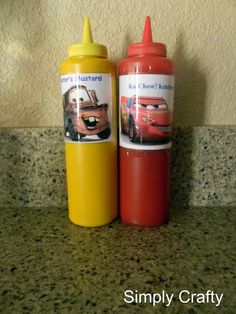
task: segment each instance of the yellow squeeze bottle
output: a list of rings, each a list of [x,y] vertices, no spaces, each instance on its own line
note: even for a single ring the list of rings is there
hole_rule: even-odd
[[[90,27],[89,19],[85,16],[82,43],[78,44],[72,45],[68,48],[69,58],[61,63],[60,68],[64,118],[65,146],[69,217],[72,222],[79,225],[89,227],[101,226],[110,222],[117,217],[117,127],[115,67],[107,58],[107,47],[93,42]]]

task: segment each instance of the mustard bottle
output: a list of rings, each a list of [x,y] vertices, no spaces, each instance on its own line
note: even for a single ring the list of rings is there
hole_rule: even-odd
[[[117,122],[115,67],[107,58],[107,47],[93,42],[90,26],[89,18],[85,16],[82,43],[69,46],[68,52],[69,58],[60,64],[61,83],[64,121],[65,150],[67,181],[69,216],[70,220],[74,223],[82,226],[91,227],[99,226],[107,224],[117,217]]]

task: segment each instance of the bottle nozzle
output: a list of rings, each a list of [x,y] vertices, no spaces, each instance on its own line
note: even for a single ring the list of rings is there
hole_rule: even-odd
[[[151,17],[147,16],[145,22],[143,33],[142,42],[137,43],[129,45],[128,50],[128,57],[131,57],[137,55],[157,55],[161,57],[166,57],[166,47],[163,43],[153,42],[152,37],[152,32],[150,18]]]
[[[86,16],[84,20],[83,34],[82,37],[82,43],[93,43],[93,40],[91,31],[89,18]]]
[[[152,32],[151,27],[150,18],[151,17],[147,16],[145,22],[144,30],[143,32],[142,43],[148,42],[152,42]]]

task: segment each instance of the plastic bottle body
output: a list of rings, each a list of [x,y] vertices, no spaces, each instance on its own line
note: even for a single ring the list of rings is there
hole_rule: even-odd
[[[119,157],[120,163],[120,204],[121,218],[126,223],[146,227],[153,227],[167,222],[169,213],[169,189],[170,167],[170,160],[171,156],[170,149],[171,143],[164,145],[155,150],[144,150],[132,149],[120,146],[120,153]],[[120,62],[118,67],[119,77],[130,75],[149,74],[173,76],[173,63],[167,58],[154,55],[140,55],[127,58]]]
[[[88,227],[99,226],[109,223],[117,217],[117,139],[116,106],[116,92],[115,69],[114,65],[105,58],[101,58],[92,56],[84,56],[80,57],[73,57],[61,63],[60,71],[61,75],[72,74],[83,74],[90,73],[111,74],[112,102],[112,121],[110,121],[112,132],[112,139],[109,141],[101,141],[90,143],[75,143],[65,142],[65,151],[66,163],[69,217],[72,222],[79,225]]]
[[[121,218],[126,223],[146,227],[153,227],[164,223],[168,220],[169,210],[169,184],[170,162],[170,149],[166,149],[153,151],[140,151],[120,147],[120,198]]]

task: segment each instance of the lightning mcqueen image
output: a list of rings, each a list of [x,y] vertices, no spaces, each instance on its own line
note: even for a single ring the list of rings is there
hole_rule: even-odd
[[[88,135],[97,135],[101,139],[106,139],[110,136],[111,132],[110,123],[109,123],[107,114],[108,108],[108,104],[98,104],[98,101],[95,90],[87,90],[86,86],[79,85],[77,86],[72,86],[63,96],[64,122],[65,132],[65,136],[69,138],[74,141],[77,141]]]
[[[158,142],[169,141],[171,136],[172,129],[171,128],[171,116],[165,99],[160,97],[134,96],[130,98],[123,96],[121,98],[121,130],[123,134],[128,135],[131,141],[136,143],[151,142]]]

